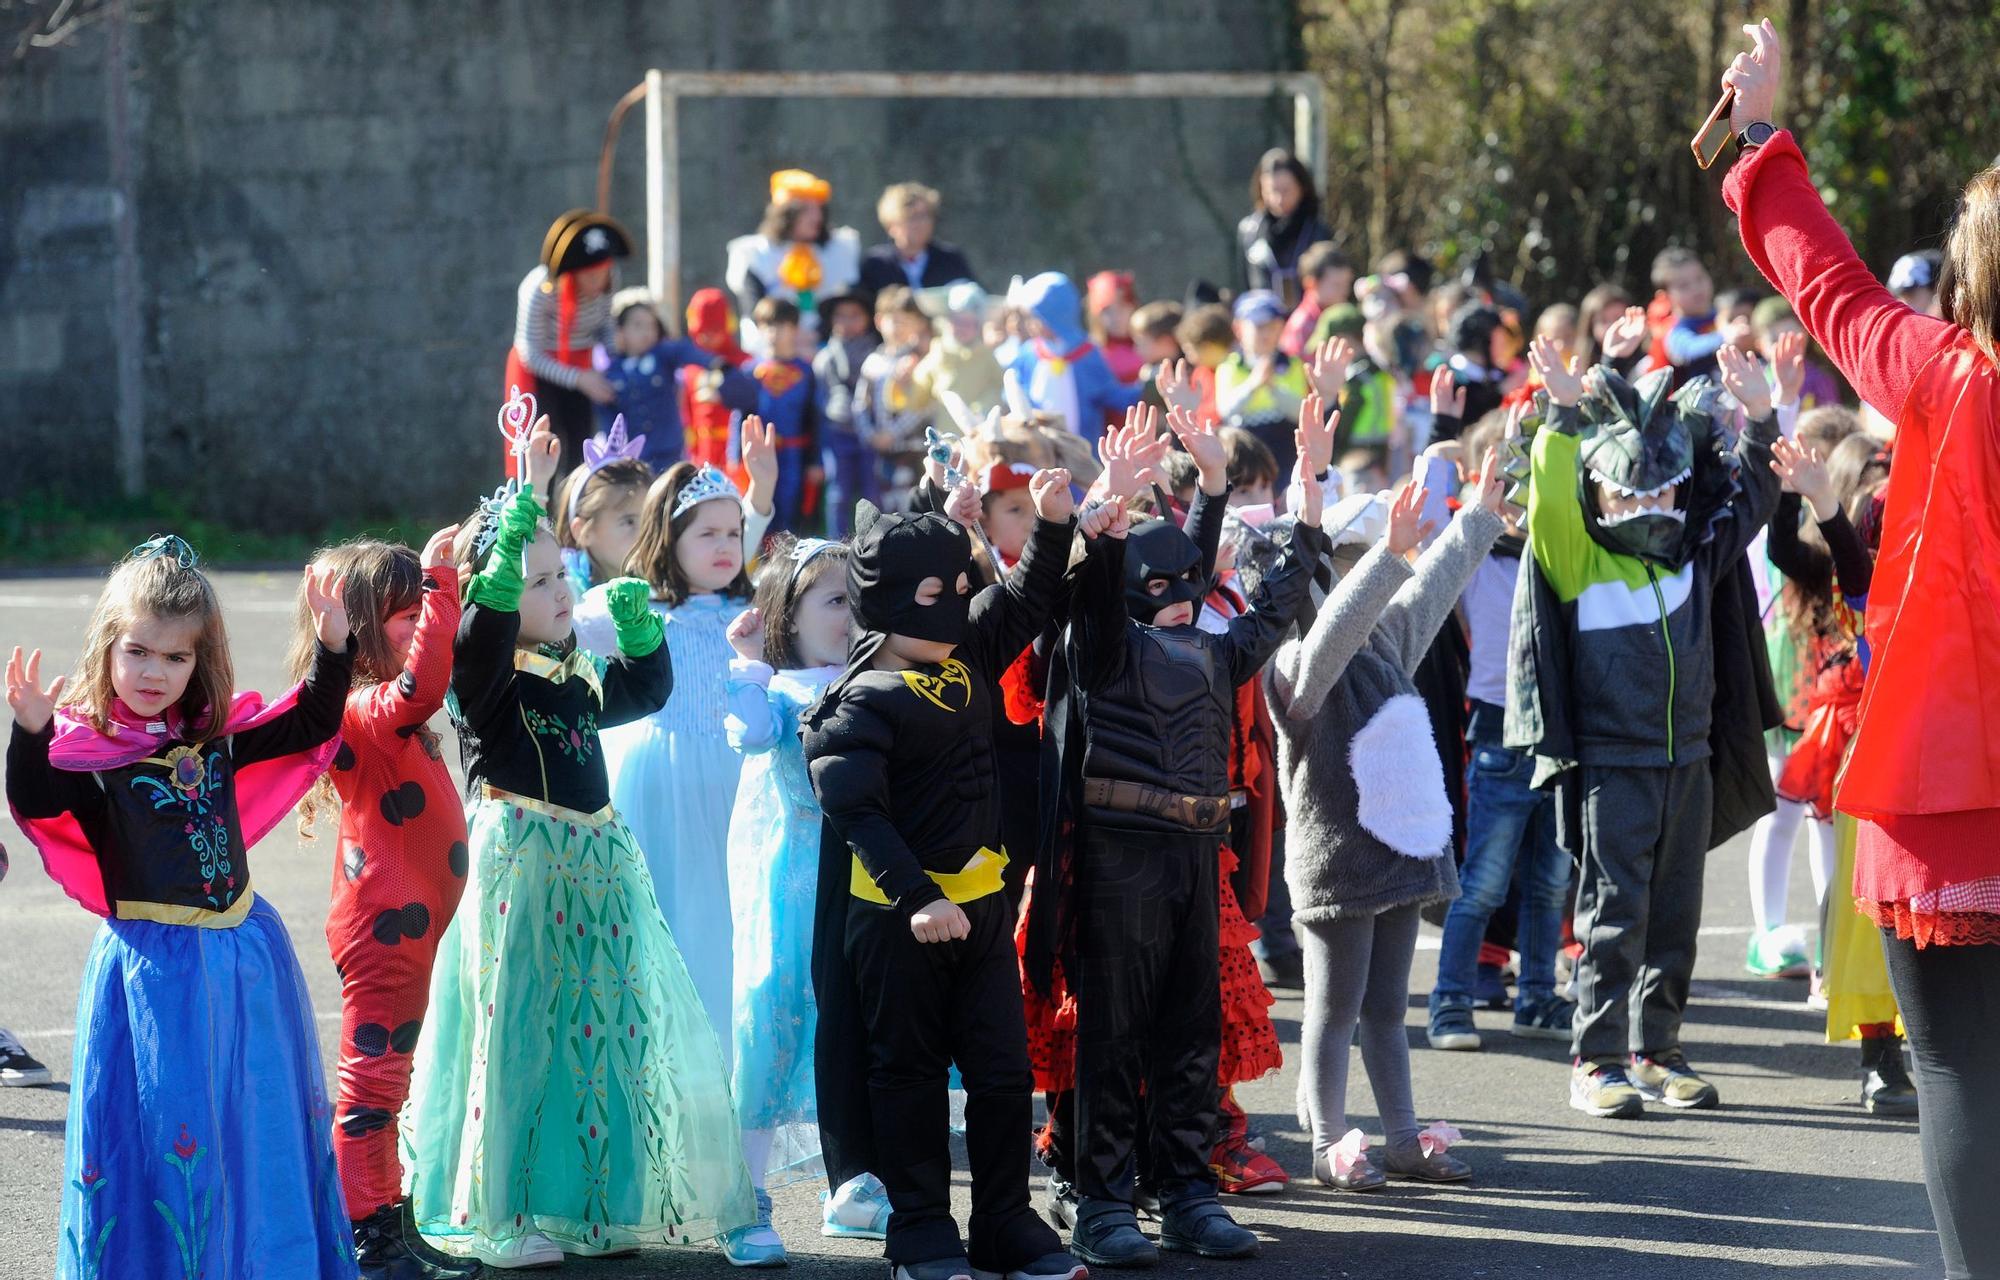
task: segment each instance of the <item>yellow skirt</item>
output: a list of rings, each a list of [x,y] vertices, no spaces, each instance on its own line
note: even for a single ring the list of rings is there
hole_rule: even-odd
[[[1900,1035],[1901,1020],[1887,971],[1880,933],[1874,923],[1856,910],[1852,893],[1858,826],[1856,818],[1837,812],[1834,819],[1837,845],[1837,865],[1828,887],[1823,936],[1823,993],[1828,1001],[1826,1039],[1831,1043],[1859,1038],[1859,1026],[1894,1022]]]

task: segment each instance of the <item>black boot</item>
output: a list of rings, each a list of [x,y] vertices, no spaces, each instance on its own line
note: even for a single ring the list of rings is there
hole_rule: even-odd
[[[422,1260],[431,1267],[436,1280],[471,1280],[484,1274],[484,1268],[478,1259],[453,1255],[437,1248],[424,1239],[418,1228],[410,1202],[407,1198],[396,1206],[404,1244],[411,1254]]]
[[[1883,1037],[1867,1037],[1862,1040],[1863,1069],[1862,1098],[1865,1109],[1872,1114],[1897,1117],[1915,1117],[1918,1113],[1918,1097],[1916,1089],[1907,1073],[1903,1059],[1903,1039],[1899,1036],[1892,1035]]]
[[[353,1222],[354,1243],[361,1280],[437,1280],[437,1273],[406,1247],[396,1206],[382,1206],[366,1218]]]
[[[1125,1269],[1153,1267],[1159,1260],[1158,1250],[1139,1230],[1131,1206],[1115,1201],[1086,1199],[1080,1203],[1071,1237],[1071,1252],[1090,1266]]]

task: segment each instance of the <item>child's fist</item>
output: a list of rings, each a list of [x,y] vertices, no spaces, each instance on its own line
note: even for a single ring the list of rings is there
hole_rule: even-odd
[[[1058,523],[1068,522],[1074,508],[1074,500],[1071,491],[1071,475],[1067,469],[1058,467],[1037,471],[1030,480],[1029,489],[1037,514],[1041,519]]]
[[[745,661],[762,661],[765,624],[759,609],[751,608],[740,612],[732,621],[726,633],[727,640],[736,654]]]

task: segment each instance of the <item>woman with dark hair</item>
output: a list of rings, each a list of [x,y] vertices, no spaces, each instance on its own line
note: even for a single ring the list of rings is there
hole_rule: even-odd
[[[829,215],[830,183],[804,170],[786,169],[770,175],[771,200],[755,233],[728,242],[725,281],[735,300],[742,327],[742,345],[754,354],[766,354],[750,318],[759,300],[770,295],[796,304],[802,313],[801,331],[806,349],[818,346],[817,299],[850,290],[860,279],[862,251],[858,233],[850,227],[832,228]]]
[[[1320,200],[1309,169],[1289,151],[1275,147],[1262,155],[1249,183],[1252,211],[1238,223],[1237,234],[1245,262],[1247,286],[1249,290],[1269,290],[1277,294],[1288,311],[1302,299],[1298,264],[1302,253],[1313,244],[1333,238],[1320,216]]]
[[[1776,29],[1768,21],[1744,28],[1755,44],[1725,71],[1739,153],[1723,189],[1750,255],[1862,398],[1895,421],[1896,439],[1866,617],[1867,678],[1835,806],[1859,820],[1853,887],[1856,906],[1878,926],[1917,1068],[1924,1173],[1949,1277],[2000,1277],[2000,1160],[2000,925],[2000,701],[1987,644],[2000,628],[2000,611],[1987,568],[2000,553],[2000,469],[1993,452],[2000,415],[2000,167],[1979,172],[1964,189],[1945,248],[1939,287],[1943,319],[1916,312],[1876,281],[1824,206],[1796,141],[1771,123],[1782,60]]]
[[[616,283],[616,260],[631,255],[633,242],[623,227],[611,216],[577,208],[561,215],[546,233],[539,264],[524,277],[518,289],[515,335],[507,364],[505,398],[516,388],[535,395],[562,445],[561,465],[565,471],[581,457],[581,444],[597,430],[592,404],[614,404],[618,395],[608,379],[593,366],[594,348],[613,345],[615,329],[611,303]]]

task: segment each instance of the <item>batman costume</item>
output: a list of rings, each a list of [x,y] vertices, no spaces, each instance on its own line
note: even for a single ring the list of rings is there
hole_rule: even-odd
[[[1135,1225],[1135,1147],[1141,1140],[1147,1189],[1159,1202],[1164,1246],[1212,1257],[1249,1257],[1258,1242],[1220,1207],[1208,1159],[1214,1144],[1220,1035],[1217,859],[1230,822],[1228,767],[1236,688],[1263,666],[1304,604],[1323,540],[1314,528],[1265,576],[1247,611],[1218,636],[1195,628],[1192,615],[1209,591],[1227,497],[1202,494],[1194,502],[1189,533],[1164,519],[1138,523],[1125,539],[1096,538],[1079,573],[1073,622],[1063,639],[1046,740],[1060,784],[1059,819],[1073,823],[1067,876],[1047,843],[1036,884],[1068,886],[1055,910],[1031,920],[1027,965],[1031,981],[1044,986],[1057,953],[1077,999],[1076,1185],[1080,1198],[1071,1248],[1087,1262],[1108,1266],[1144,1264],[1154,1253]],[[1191,605],[1188,624],[1162,628],[1149,624],[1164,608]]]
[[[885,515],[862,502],[846,582],[858,630],[847,667],[808,715],[802,736],[811,779],[825,814],[812,972],[820,1011],[815,1057],[823,1149],[835,1186],[866,1170],[882,1178],[892,1206],[885,1252],[897,1275],[921,1279],[955,1259],[1014,1280],[1065,1280],[1081,1269],[1031,1207],[1028,1189],[1032,1082],[1007,899],[991,730],[997,676],[1044,626],[1059,592],[1072,526],[1041,519],[1019,567],[1006,581],[971,596],[958,587],[972,567],[965,531],[942,515]],[[973,1205],[966,1248],[951,1215],[947,1072],[955,1062],[963,1077]],[[970,921],[969,937],[928,944],[914,938],[910,917],[945,898],[958,905]],[[890,633],[956,647],[942,662],[879,670]],[[932,577],[944,584],[935,601],[919,603],[919,586]]]
[[[1735,437],[1715,383],[1699,377],[1671,396],[1673,372],[1664,369],[1630,383],[1606,367],[1589,370],[1577,405],[1551,408],[1533,441],[1527,504],[1530,547],[1513,612],[1505,743],[1537,757],[1536,784],[1557,786],[1563,842],[1583,862],[1574,929],[1586,952],[1578,965],[1572,1105],[1598,1115],[1634,1115],[1641,1105],[1622,1072],[1629,1051],[1639,1093],[1679,1106],[1714,1106],[1716,1091],[1687,1068],[1681,1049],[1681,1022],[1695,957],[1704,857],[1715,837],[1770,804],[1768,796],[1737,792],[1719,809],[1713,767],[1719,757],[1733,758],[1766,709],[1769,679],[1760,644],[1750,653],[1741,610],[1743,551],[1774,511],[1780,486],[1770,467],[1775,418],[1752,421]],[[1607,488],[1621,500],[1608,513],[1600,494]]]

